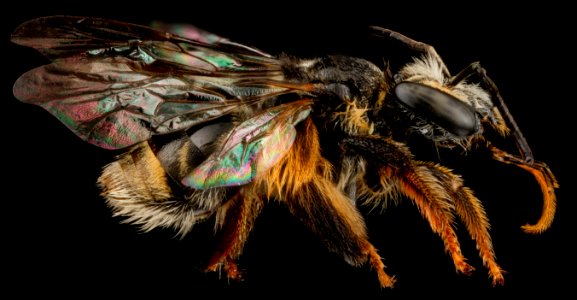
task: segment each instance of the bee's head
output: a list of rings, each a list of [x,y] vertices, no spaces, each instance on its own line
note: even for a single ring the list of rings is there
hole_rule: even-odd
[[[508,130],[502,117],[492,103],[490,94],[477,84],[464,81],[467,76],[458,76],[451,77],[443,63],[436,57],[425,55],[402,67],[395,77],[395,85],[393,93],[413,122],[413,129],[419,133],[443,146],[449,146],[460,145],[467,148],[473,138],[482,134],[481,122],[487,122],[499,132],[504,135]]]

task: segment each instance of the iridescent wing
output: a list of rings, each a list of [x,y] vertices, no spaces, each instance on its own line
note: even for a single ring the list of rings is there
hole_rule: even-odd
[[[283,94],[294,93],[294,89],[282,85],[274,86],[262,82],[283,82],[283,74],[279,61],[266,53],[191,27],[183,26],[171,28],[172,33],[144,26],[103,19],[65,16],[54,16],[31,20],[18,27],[12,35],[12,41],[18,44],[35,48],[50,59],[52,63],[29,71],[19,78],[13,87],[14,95],[21,101],[40,105],[54,115],[77,135],[88,142],[107,149],[124,148],[149,139],[154,135],[176,132],[228,115],[240,116],[221,148],[216,150],[196,171],[185,179],[184,183],[196,188],[233,185],[249,181],[261,170],[273,165],[291,144],[295,134],[294,126],[310,113],[310,102],[302,100],[278,106],[276,97]],[[227,173],[223,175],[217,170],[224,167]]]
[[[306,118],[310,114],[312,101],[307,100],[301,100],[270,108],[238,125],[229,133],[220,149],[212,153],[205,161],[195,168],[191,174],[183,179],[182,184],[194,188],[206,188],[227,185],[241,185],[247,183],[277,162],[290,148],[296,136],[295,125]]]
[[[52,60],[88,52],[111,51],[126,51],[135,46],[144,45],[148,42],[159,42],[164,41],[178,47],[182,46],[184,50],[170,53],[163,59],[178,60],[169,54],[177,54],[178,58],[190,59],[188,63],[192,62],[207,66],[202,61],[202,57],[208,57],[208,61],[221,59],[219,67],[226,67],[228,63],[244,69],[249,68],[246,60],[242,61],[243,65],[238,65],[242,62],[234,60],[242,57],[260,60],[259,58],[271,56],[254,48],[239,44],[187,24],[163,24],[155,21],[152,25],[159,29],[140,25],[111,20],[87,17],[71,16],[50,16],[34,19],[23,23],[13,32],[11,40],[17,44],[34,48]],[[200,57],[189,57],[190,53],[181,53],[186,49],[193,51],[197,50]],[[163,51],[163,47],[147,47],[142,53],[149,51]]]

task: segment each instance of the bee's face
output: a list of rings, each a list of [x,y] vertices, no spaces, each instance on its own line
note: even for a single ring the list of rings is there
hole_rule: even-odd
[[[456,83],[451,82],[452,78],[445,74],[439,62],[430,56],[425,56],[404,66],[395,77],[395,83],[394,94],[397,100],[402,103],[413,122],[413,129],[428,138],[444,146],[467,145],[470,139],[482,133],[481,123],[487,120],[495,126],[502,123],[500,115],[491,109],[494,107],[488,92],[476,84],[466,82],[462,80]]]

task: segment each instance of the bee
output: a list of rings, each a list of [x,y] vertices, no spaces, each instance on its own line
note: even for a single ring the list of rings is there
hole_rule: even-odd
[[[543,211],[536,223],[522,226],[526,233],[539,234],[550,227],[555,215],[557,180],[545,163],[535,160],[528,144],[494,83],[477,61],[453,76],[433,47],[386,28],[370,27],[373,36],[396,43],[414,55],[397,69],[386,62],[383,69],[365,58],[341,55],[303,58],[286,54],[272,55],[188,25],[157,24],[146,26],[105,19],[71,16],[49,16],[26,21],[15,30],[11,38],[14,43],[36,49],[50,59],[52,63],[27,71],[15,83],[12,91],[18,100],[44,107],[80,138],[100,148],[123,151],[116,160],[105,166],[97,182],[103,197],[114,214],[148,231],[161,227],[173,229],[182,237],[200,222],[213,220],[219,233],[217,247],[206,267],[207,271],[224,270],[229,278],[238,279],[241,275],[236,262],[263,207],[270,201],[280,202],[332,251],[356,268],[367,264],[374,269],[382,287],[393,287],[396,278],[385,271],[385,265],[369,238],[360,205],[383,207],[389,202],[404,198],[411,200],[441,239],[458,272],[469,275],[474,269],[462,253],[455,229],[455,220],[461,220],[475,244],[494,286],[504,284],[504,272],[497,262],[490,235],[488,217],[481,202],[452,170],[436,162],[419,159],[410,148],[409,135],[418,134],[438,148],[471,150],[484,149],[497,161],[522,168],[534,176],[543,193]],[[493,144],[488,133],[516,142],[519,154],[511,154]]]

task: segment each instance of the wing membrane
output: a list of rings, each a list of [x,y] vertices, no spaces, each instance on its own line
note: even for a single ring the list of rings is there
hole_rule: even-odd
[[[25,23],[16,29],[12,37],[13,42],[35,48],[53,60],[51,64],[34,69],[21,76],[14,85],[14,94],[21,101],[40,105],[57,117],[82,139],[104,148],[113,149],[123,148],[145,140],[156,134],[162,134],[186,129],[197,124],[232,113],[240,106],[248,106],[273,101],[275,96],[292,92],[290,88],[262,85],[263,80],[282,79],[282,71],[277,60],[257,50],[230,42],[222,38],[208,38],[208,33],[198,34],[197,40],[159,31],[148,27],[109,20],[90,18],[57,16],[37,19]]]
[[[295,125],[306,118],[310,114],[312,101],[308,100],[301,100],[294,102],[272,107],[238,125],[230,132],[218,151],[213,152],[203,163],[194,169],[192,173],[183,179],[182,183],[187,186],[198,189],[202,189],[223,186],[229,186],[246,184],[278,162],[291,147],[296,136]]]
[[[270,56],[256,49],[228,41],[228,40],[189,25],[178,25],[174,26],[157,23],[157,27],[168,30],[164,31],[141,25],[105,19],[75,16],[50,16],[30,20],[20,25],[13,33],[11,38],[14,43],[34,48],[52,59],[64,57],[82,53],[87,50],[93,50],[109,48],[122,49],[140,41],[168,41],[175,44],[182,42],[200,47],[227,49],[228,53],[249,54],[266,57]]]

